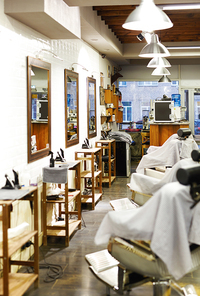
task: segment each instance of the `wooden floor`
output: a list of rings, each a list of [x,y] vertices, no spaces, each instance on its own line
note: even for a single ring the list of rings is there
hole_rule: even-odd
[[[39,288],[34,289],[34,285],[23,295],[28,296],[105,296],[106,292],[105,285],[96,278],[89,269],[84,257],[87,254],[107,248],[105,246],[99,247],[94,244],[94,237],[99,226],[103,218],[107,212],[112,210],[108,201],[129,196],[132,195],[126,185],[129,181],[129,178],[117,178],[113,183],[111,187],[103,187],[103,200],[99,201],[94,211],[89,208],[83,208],[82,214],[83,224],[82,229],[77,231],[71,239],[69,247],[64,247],[64,240],[60,239],[50,238],[48,241],[48,245],[40,247],[40,284]],[[47,269],[43,269],[41,265],[45,263],[59,264],[62,267],[63,271],[62,277],[52,282],[45,282],[47,274]],[[198,295],[200,295],[200,269],[182,279],[179,283],[182,287],[188,284],[192,284],[194,285]],[[153,296],[152,286],[150,283],[132,290],[129,295],[140,296],[148,295],[149,296]],[[112,291],[111,291],[111,295],[119,295]],[[171,295],[178,295],[174,290]]]

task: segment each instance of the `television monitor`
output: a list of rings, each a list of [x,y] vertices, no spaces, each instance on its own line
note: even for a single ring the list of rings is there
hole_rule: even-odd
[[[154,122],[174,122],[174,102],[170,100],[168,101],[154,101]]]

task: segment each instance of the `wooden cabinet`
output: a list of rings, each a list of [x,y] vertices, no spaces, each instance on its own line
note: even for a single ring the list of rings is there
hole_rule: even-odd
[[[12,204],[14,200],[0,200],[0,205],[2,208],[2,215],[0,215],[0,220],[2,221],[3,229],[3,240],[0,244],[0,257],[3,263],[3,276],[0,280],[0,295],[7,296],[23,295],[30,286],[34,283],[36,287],[38,286],[39,264],[38,231],[38,202],[37,187],[27,187],[29,188],[20,189],[24,193],[20,199],[21,200],[29,200],[33,202],[34,224],[34,229],[31,231],[25,231],[21,234],[13,238],[8,239],[8,229],[10,226],[10,213],[12,210]],[[12,260],[11,256],[33,237],[34,251],[34,260],[23,261],[21,260]],[[33,273],[11,273],[10,271],[11,265],[28,266],[33,267],[34,271]]]
[[[75,159],[78,160],[82,161],[82,165],[81,178],[83,182],[82,183],[81,198],[81,202],[84,203],[92,203],[92,207],[93,211],[95,209],[95,205],[102,197],[102,159],[101,148],[92,148],[90,149],[81,149],[75,152]],[[97,163],[98,164],[98,168],[94,165]]]
[[[62,163],[59,171],[59,166],[55,172],[57,176],[56,179],[48,175],[48,179],[43,174],[43,244],[47,246],[47,236],[61,236],[65,237],[65,245],[68,246],[69,244],[70,237],[77,227],[80,229],[81,227],[81,209],[80,186],[80,160],[75,162],[69,162],[69,168],[67,167],[67,163]],[[48,200],[46,194],[47,187],[45,183],[51,183],[64,184],[65,188],[63,196],[59,197],[54,200]],[[51,225],[47,224],[47,203],[52,204],[57,204],[59,207],[59,216],[64,215],[64,219],[59,221],[51,222]],[[67,176],[65,181],[60,179],[59,180],[59,175],[64,174],[62,169],[66,169],[66,176],[68,170],[75,170],[76,178],[76,190],[71,192],[68,191],[68,187]],[[76,206],[74,211],[69,211],[68,206],[71,201],[74,201]],[[77,215],[77,219],[69,220],[70,214]],[[64,210],[61,209],[61,206],[64,206]]]
[[[111,117],[109,120],[109,122],[117,121],[115,122],[119,123],[123,122],[123,111],[122,111],[118,108],[121,107],[121,95],[114,94],[112,90],[108,89],[106,89],[105,92],[105,101],[107,113],[106,115],[110,115]],[[109,107],[107,106],[111,104],[114,107]]]
[[[173,134],[177,133],[178,129],[183,128],[189,128],[189,122],[185,122],[181,123],[156,123],[150,124],[150,146],[162,146],[167,139]]]
[[[113,103],[112,100],[112,90],[110,89],[105,89],[105,104],[109,104]]]
[[[95,145],[97,148],[101,147],[102,157],[102,183],[107,183],[109,186],[109,188],[114,180],[115,180],[116,176],[116,144],[115,140],[100,140],[96,142]]]

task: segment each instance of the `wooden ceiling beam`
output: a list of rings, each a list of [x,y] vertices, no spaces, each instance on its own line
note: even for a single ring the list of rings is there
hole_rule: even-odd
[[[124,10],[128,10],[132,12],[136,7],[136,5],[116,5],[112,6],[93,6],[93,10],[100,11],[110,11],[108,10],[115,11]]]
[[[121,15],[125,16],[126,18],[130,13],[130,11],[128,10],[119,10],[117,11],[111,10],[107,11],[98,11],[97,14],[98,16],[107,17],[112,16],[110,17],[115,17]]]
[[[166,11],[166,13],[169,17],[173,23],[173,27],[169,29],[165,30],[155,31],[158,35],[161,42],[171,42],[175,41],[179,42],[184,41],[200,41],[200,10],[176,10],[174,11]],[[136,43],[140,42],[136,37],[141,31],[124,30],[122,26],[129,14],[135,9],[136,5],[116,5],[114,6],[94,6],[93,8],[105,23],[108,27],[117,37],[122,43]]]

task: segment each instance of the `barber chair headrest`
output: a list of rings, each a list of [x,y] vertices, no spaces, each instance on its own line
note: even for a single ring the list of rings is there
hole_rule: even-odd
[[[183,168],[178,169],[177,174],[177,180],[183,185],[193,185],[191,184],[195,183],[199,185],[200,185],[200,166],[196,166],[198,167],[193,167],[185,169]]]
[[[194,204],[190,207],[193,208],[199,201],[200,203],[200,166],[195,166],[197,167],[186,168],[188,169],[181,168],[177,170],[177,175],[176,173],[177,179],[182,185],[190,185],[190,194],[193,200],[194,200]]]
[[[188,128],[180,128],[177,132],[177,133],[180,138],[186,138],[191,135],[191,130]]]
[[[199,162],[200,160],[200,150],[194,150],[191,152],[191,156],[193,160],[194,161],[195,161]]]

